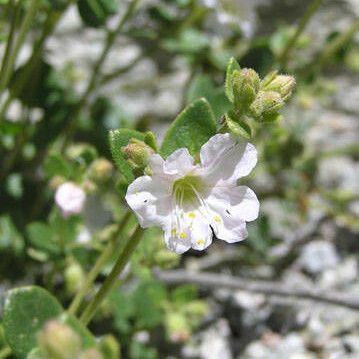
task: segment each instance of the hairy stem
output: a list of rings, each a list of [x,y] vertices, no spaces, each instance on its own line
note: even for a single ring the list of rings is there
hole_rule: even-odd
[[[16,0],[11,0],[9,4],[9,8],[11,12],[12,9],[12,17],[8,36],[5,50],[1,67],[0,76],[0,81],[2,79],[5,67],[8,61],[9,56],[12,49],[16,26],[18,22],[21,11],[19,10],[21,9],[20,2],[16,2]]]
[[[85,326],[89,323],[106,296],[114,286],[119,279],[119,276],[125,267],[134,251],[138,245],[142,237],[143,229],[139,226],[137,226],[134,232],[131,237],[130,237],[111,272],[104,282],[95,296],[85,309],[80,318],[80,320]]]
[[[2,93],[7,86],[9,81],[20,49],[24,42],[29,30],[32,23],[37,13],[40,4],[40,0],[32,0],[29,8],[22,23],[12,51],[9,56],[4,70],[3,75],[0,81],[0,93]]]
[[[295,32],[292,37],[288,42],[286,46],[278,57],[277,63],[282,67],[286,67],[289,59],[289,56],[295,45],[298,39],[306,27],[312,17],[316,12],[320,5],[323,0],[313,0],[311,4],[308,7],[304,15],[301,19],[299,23]]]
[[[127,223],[131,216],[131,212],[129,210],[125,215],[122,220],[119,224],[116,230],[111,237],[103,251],[88,274],[81,288],[74,298],[68,310],[69,313],[75,315],[79,308],[82,302],[104,265],[113,254],[116,247],[118,237]]]
[[[21,76],[21,77],[13,91],[11,92],[5,102],[0,111],[0,121],[3,119],[9,106],[14,98],[16,98],[21,92],[28,81],[42,55],[44,45],[46,40],[52,33],[61,16],[60,12],[50,12],[43,27],[41,35],[37,42],[34,44],[32,53],[30,58]]]

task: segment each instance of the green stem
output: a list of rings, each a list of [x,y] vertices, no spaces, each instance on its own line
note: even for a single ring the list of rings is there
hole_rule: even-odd
[[[12,100],[18,96],[28,81],[36,66],[38,62],[41,57],[43,49],[46,39],[50,36],[59,20],[62,15],[58,12],[50,12],[43,27],[41,35],[37,42],[35,44],[30,58],[22,74],[20,79],[13,90],[9,95],[2,107],[0,111],[0,121],[3,119],[7,111],[9,105],[11,104]]]
[[[138,225],[134,232],[128,241],[111,272],[104,282],[95,296],[91,302],[87,306],[81,316],[80,320],[82,324],[86,325],[90,322],[94,315],[106,296],[117,282],[118,282],[119,278],[118,278],[139,243],[143,233],[143,229]]]
[[[13,68],[15,64],[17,57],[19,51],[27,35],[31,25],[37,13],[38,8],[40,4],[40,0],[32,0],[26,14],[23,22],[19,30],[19,32],[15,42],[14,47],[10,54],[4,70],[3,76],[0,81],[0,95],[7,86],[11,76]]]
[[[75,315],[79,308],[82,302],[104,265],[113,254],[115,247],[116,249],[117,239],[118,235],[120,234],[127,223],[131,216],[131,212],[129,210],[123,218],[119,224],[115,232],[111,237],[103,251],[88,274],[81,288],[73,300],[68,310],[68,313]]]
[[[64,130],[64,141],[61,147],[61,151],[63,152],[75,131],[79,115],[83,107],[86,105],[88,98],[94,89],[98,81],[98,77],[101,69],[107,57],[110,50],[113,45],[117,35],[120,32],[127,21],[131,16],[135,10],[136,7],[139,0],[132,0],[123,16],[119,22],[116,28],[112,31],[108,31],[105,44],[101,54],[94,66],[93,71],[85,91],[81,97],[77,105],[74,109],[70,117],[70,120]]]
[[[281,67],[286,67],[286,66],[288,62],[290,53],[294,47],[298,39],[306,27],[308,23],[319,7],[322,1],[323,0],[313,0],[311,4],[308,7],[304,15],[301,19],[294,34],[290,40],[288,42],[286,46],[278,57],[277,61]]]
[[[10,54],[13,44],[14,37],[15,33],[16,25],[18,22],[21,11],[20,0],[17,4],[15,0],[11,0],[9,4],[9,8],[13,10],[12,14],[12,18],[8,36],[4,55],[1,67],[0,76],[0,81],[2,79],[5,67],[8,61],[8,58]]]
[[[0,359],[4,359],[8,357],[10,354],[11,356],[12,351],[10,347],[6,347],[0,350]]]

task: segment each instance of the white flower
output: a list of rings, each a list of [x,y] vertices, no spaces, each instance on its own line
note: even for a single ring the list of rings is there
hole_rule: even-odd
[[[213,234],[218,238],[230,243],[243,240],[247,236],[246,222],[255,220],[258,216],[259,203],[255,194],[249,187],[237,185],[237,179],[248,175],[256,164],[257,158],[257,151],[251,143],[239,142],[228,133],[214,135],[207,143],[202,146],[200,153],[200,164],[196,164],[186,148],[178,149],[164,161],[160,155],[156,154],[151,156],[150,163],[154,176],[143,176],[136,179],[128,188],[126,196],[126,201],[137,216],[140,224],[144,228],[152,226],[160,226],[164,231],[165,240],[169,249],[181,254],[191,248],[198,250],[202,250],[211,245]]]
[[[55,201],[57,205],[61,210],[64,217],[66,218],[72,215],[81,213],[86,199],[86,195],[83,189],[71,182],[65,182],[57,188],[55,195]]]

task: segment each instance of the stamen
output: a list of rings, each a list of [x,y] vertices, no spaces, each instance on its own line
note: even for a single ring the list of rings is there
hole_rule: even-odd
[[[179,236],[180,239],[186,239],[187,238],[187,234],[185,232],[181,232]]]
[[[215,215],[213,218],[214,221],[218,223],[221,223],[221,217],[219,215]]]

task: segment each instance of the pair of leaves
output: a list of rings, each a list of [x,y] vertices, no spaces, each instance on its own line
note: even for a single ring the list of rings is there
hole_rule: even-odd
[[[49,320],[56,319],[65,324],[69,325],[80,337],[85,348],[90,347],[95,345],[95,340],[91,333],[74,317],[66,314],[57,299],[44,289],[34,286],[16,288],[8,292],[4,307],[3,316],[3,324],[6,341],[17,358],[26,358],[30,352],[36,349],[37,345],[37,336],[39,332]]]
[[[168,130],[165,136],[159,153],[165,158],[167,157],[177,149],[186,147],[192,155],[196,155],[199,151],[202,145],[211,137],[216,134],[216,121],[212,110],[207,100],[200,98],[185,108],[177,117]],[[131,167],[126,160],[121,149],[128,144],[132,137],[146,142],[152,147],[154,147],[153,140],[153,134],[151,138],[152,144],[148,141],[145,134],[134,130],[126,129],[118,129],[110,132],[109,138],[111,151],[117,166],[128,183],[132,182],[135,177]]]

